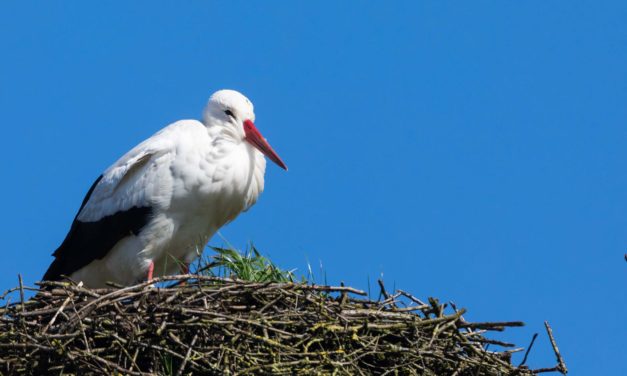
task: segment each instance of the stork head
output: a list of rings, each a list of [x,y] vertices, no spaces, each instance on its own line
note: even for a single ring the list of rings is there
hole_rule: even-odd
[[[254,123],[255,119],[254,108],[252,102],[239,92],[232,90],[219,90],[210,97],[204,112],[204,122],[206,126],[221,126],[236,138],[250,144],[283,169],[287,170],[287,166],[257,129]]]

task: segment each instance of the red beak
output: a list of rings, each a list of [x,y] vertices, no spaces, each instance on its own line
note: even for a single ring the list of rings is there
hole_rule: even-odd
[[[286,165],[261,134],[251,120],[245,120],[244,123],[245,139],[256,148],[271,160],[275,163],[282,168],[287,171],[288,169]]]

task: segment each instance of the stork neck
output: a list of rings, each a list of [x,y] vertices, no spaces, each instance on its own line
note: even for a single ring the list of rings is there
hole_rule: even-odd
[[[243,135],[238,132],[233,126],[232,124],[224,124],[220,122],[216,124],[210,125],[205,124],[208,133],[214,144],[224,142],[228,142],[236,144],[243,142]]]

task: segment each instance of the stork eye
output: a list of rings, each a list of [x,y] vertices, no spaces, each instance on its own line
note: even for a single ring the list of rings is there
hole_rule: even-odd
[[[235,117],[232,111],[228,109],[224,111],[225,114],[230,117],[235,118]]]

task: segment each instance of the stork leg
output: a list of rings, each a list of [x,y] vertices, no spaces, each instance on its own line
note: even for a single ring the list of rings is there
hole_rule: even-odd
[[[152,261],[151,261],[148,269],[147,280],[149,280],[153,279],[154,266],[154,262]]]

